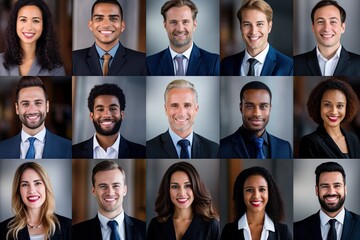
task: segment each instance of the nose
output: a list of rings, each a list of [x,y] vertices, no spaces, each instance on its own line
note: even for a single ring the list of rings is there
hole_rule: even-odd
[[[260,108],[261,107],[258,106],[254,107],[253,114],[255,116],[260,116],[261,114]]]
[[[331,109],[331,113],[337,113],[337,109],[336,105],[332,105]]]
[[[176,26],[176,30],[179,31],[183,31],[184,27],[184,25],[181,21],[177,23]]]
[[[255,198],[256,198],[260,196],[260,192],[256,189],[255,191],[254,189],[253,196]]]
[[[179,190],[179,192],[180,196],[184,196],[184,195],[186,191],[184,187],[180,187]]]

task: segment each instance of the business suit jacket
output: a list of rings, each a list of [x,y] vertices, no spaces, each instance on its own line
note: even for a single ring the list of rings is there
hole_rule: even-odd
[[[341,151],[334,141],[326,131],[323,125],[319,125],[315,132],[309,134],[302,137],[300,144],[299,153],[299,157],[302,158],[345,158],[344,154]],[[343,129],[341,131],[345,138],[348,149],[349,154],[349,158],[360,158],[360,145],[358,137],[354,134]]]
[[[146,158],[179,158],[177,152],[170,135],[168,130],[165,133],[161,134],[154,138],[146,142]],[[218,158],[218,148],[219,148],[218,144],[207,139],[193,132],[193,139],[191,151],[191,158]]]
[[[189,226],[183,236],[181,240],[220,240],[220,226],[219,222],[215,219],[208,221],[203,220],[200,216],[194,215],[192,220]],[[159,223],[154,217],[151,221],[148,228],[146,240],[176,240],[175,232],[172,215],[165,223]]]
[[[241,134],[240,127],[235,133],[224,138],[220,140],[220,144],[219,153],[220,158],[251,158],[247,150],[245,142]],[[289,142],[281,139],[272,135],[267,132],[270,148],[270,159],[292,159],[293,157],[292,150]]]
[[[293,76],[293,59],[283,54],[275,49],[269,44],[269,50],[267,55],[260,75],[263,76]],[[242,62],[245,55],[245,50],[241,52],[224,58],[221,62],[221,76],[239,76]]]
[[[46,128],[45,140],[45,144],[42,159],[52,158],[67,159],[72,159],[72,152],[71,148],[72,144],[70,140],[63,138],[52,133]],[[15,136],[5,140],[0,141],[0,158],[9,159],[20,159],[20,154],[21,132]]]
[[[55,214],[58,219],[60,224],[60,229],[56,224],[56,229],[54,235],[49,239],[52,240],[71,240],[71,229],[72,221],[71,219]],[[9,222],[14,218],[12,217],[0,223],[0,239],[6,239],[6,235],[8,231],[8,227],[7,226]],[[24,227],[24,228],[20,230],[18,237],[19,240],[30,240],[29,231],[28,233],[27,227]],[[14,240],[11,237],[10,240]]]
[[[188,64],[186,75],[189,76],[219,76],[220,62],[218,54],[211,53],[204,50],[196,46],[194,42],[193,47]],[[158,53],[147,57],[146,61],[147,63],[148,75],[159,76],[175,76],[173,62],[169,48],[168,48]]]
[[[294,56],[294,62],[295,66],[294,73],[295,76],[322,76],[317,57],[316,52],[316,46],[312,51],[308,52],[298,55]],[[334,72],[333,76],[360,76],[360,55],[359,55],[346,51],[344,47],[342,47],[339,60]]]
[[[124,47],[119,42],[119,47],[115,55],[108,72],[108,76],[146,76],[146,57],[145,53],[135,51]],[[78,76],[103,76],[102,69],[99,60],[99,56],[96,49],[95,44],[92,47],[84,49],[77,50],[72,52],[73,61],[73,75]]]
[[[320,218],[319,211],[305,219],[294,223],[294,240],[315,240],[322,239],[321,235],[320,222]],[[356,214],[345,209],[345,215],[343,229],[341,239],[344,240],[355,240],[360,239],[360,216]]]
[[[36,58],[30,69],[27,75],[30,76],[66,76],[65,71],[63,66],[58,67],[53,69],[49,71],[48,69],[42,68],[39,62],[38,62]],[[4,53],[0,53],[0,76],[21,76],[19,70],[19,66],[17,65],[11,65],[8,70],[3,66],[4,60]]]
[[[238,229],[238,221],[234,221],[236,222],[229,223],[225,225],[222,231],[221,236],[221,240],[244,240],[244,238],[243,229]],[[273,232],[269,231],[269,235],[267,239],[270,240],[290,240],[294,239],[287,225],[282,223],[274,222],[275,230],[275,232]]]
[[[146,153],[145,146],[135,143],[129,141],[120,135],[120,139],[119,148],[118,158],[144,158],[146,157]],[[72,157],[75,158],[81,158],[92,159],[93,157],[93,137],[90,139],[72,146]]]
[[[101,240],[102,236],[100,222],[97,215],[95,218],[76,224],[72,226],[72,240]],[[126,214],[124,214],[125,234],[125,238],[128,240],[145,240],[146,236],[146,224],[145,222],[129,216]]]

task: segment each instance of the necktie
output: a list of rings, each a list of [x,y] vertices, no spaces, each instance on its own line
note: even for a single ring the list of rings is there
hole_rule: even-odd
[[[112,221],[108,221],[107,225],[111,228],[110,240],[120,240],[120,238],[119,234],[117,230],[118,223],[114,220],[110,220]]]
[[[177,144],[181,146],[180,157],[182,159],[188,159],[190,158],[188,150],[188,146],[190,145],[190,141],[186,139],[181,139],[183,140],[179,140]]]
[[[185,75],[184,70],[183,59],[184,59],[183,55],[180,55],[180,54],[176,56],[175,59],[177,61],[178,67],[176,72],[176,76],[183,76]]]
[[[255,71],[254,67],[256,63],[257,64],[259,61],[254,58],[250,58],[248,59],[249,65],[250,63],[249,70],[247,76],[255,76]]]
[[[257,157],[255,158],[260,159],[265,159],[265,156],[262,148],[263,146],[264,139],[262,138],[255,138],[254,140],[255,146],[257,150]]]
[[[34,137],[29,137],[28,140],[30,144],[28,151],[27,151],[25,159],[33,159],[35,158],[35,154],[34,141],[37,139]]]
[[[327,240],[337,240],[337,235],[335,225],[336,219],[330,219],[329,221],[330,227],[327,238]]]
[[[107,76],[109,68],[109,61],[111,57],[111,55],[107,53],[105,53],[102,58],[103,58],[103,66],[102,68],[103,72],[103,76]]]

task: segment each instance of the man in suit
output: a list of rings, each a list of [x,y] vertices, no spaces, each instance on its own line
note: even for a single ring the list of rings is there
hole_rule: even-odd
[[[164,94],[165,104],[165,112],[168,118],[170,127],[167,131],[148,141],[147,140],[146,146],[147,158],[217,158],[218,152],[218,144],[207,139],[193,132],[193,125],[199,109],[198,102],[198,94],[193,84],[185,80],[175,80],[168,84]]]
[[[95,240],[108,239],[145,240],[146,234],[146,223],[138,219],[131,217],[124,213],[123,204],[123,200],[127,193],[127,188],[125,174],[123,168],[113,161],[109,160],[105,160],[97,164],[92,171],[92,192],[98,203],[98,214],[92,219],[73,225],[72,230],[72,239],[80,239]]]
[[[345,209],[344,204],[347,193],[346,180],[345,172],[341,165],[335,162],[326,162],[319,165],[315,170],[316,178],[316,184],[315,189],[321,208],[318,212],[301,221],[294,223],[294,239],[303,240],[303,239],[312,240],[324,239],[325,240],[347,239],[351,240],[356,239],[360,239],[360,216]]]
[[[331,0],[319,1],[312,10],[311,15],[312,25],[312,29],[318,45],[311,51],[295,56],[294,55],[295,71],[295,75],[300,76],[360,76],[360,55],[359,55],[346,51],[340,42],[341,36],[345,31],[346,12],[336,1]]]
[[[146,75],[146,58],[145,53],[138,52],[124,47],[120,42],[120,35],[125,29],[125,22],[123,19],[123,11],[121,6],[117,0],[98,0],[92,5],[91,15],[91,19],[89,20],[88,27],[93,34],[95,39],[95,44],[89,48],[73,51],[73,75],[82,76],[88,75],[97,76],[105,75],[114,76],[123,76]]]
[[[261,82],[257,81],[253,81],[244,85],[240,92],[240,110],[242,117],[243,125],[234,133],[220,140],[220,145],[219,154],[220,158],[243,158],[266,159],[292,159],[292,150],[289,142],[281,139],[270,134],[266,131],[266,127],[270,118],[272,94],[268,86]]]
[[[119,132],[124,115],[124,110],[126,105],[125,96],[121,88],[114,84],[103,84],[94,86],[89,95],[88,100],[88,106],[90,113],[90,118],[92,121],[96,131],[93,137],[83,142],[73,145],[73,158],[115,159],[122,158],[145,158],[145,146],[126,140]]]
[[[15,136],[0,142],[0,158],[29,159],[56,158],[71,158],[71,141],[51,133],[45,126],[45,122],[46,116],[49,111],[49,101],[47,97],[46,89],[42,81],[39,77],[31,77],[25,76],[20,78],[17,86],[15,107],[16,113],[22,123],[22,129],[20,133]]]
[[[268,42],[268,36],[272,28],[272,18],[273,12],[271,6],[263,0],[246,0],[237,12],[237,17],[240,23],[240,30],[244,41],[246,45],[246,49],[239,53],[224,58],[221,62],[221,75],[226,76],[289,76],[293,75],[293,59],[274,49]]]
[[[177,75],[181,76],[185,75],[190,76],[218,76],[219,74],[220,63],[218,54],[208,52],[200,48],[193,42],[192,35],[197,26],[197,22],[196,18],[198,11],[197,6],[190,0],[169,0],[162,6],[161,11],[164,20],[163,24],[167,32],[170,44],[169,48],[146,58],[147,63],[148,75],[163,76]]]

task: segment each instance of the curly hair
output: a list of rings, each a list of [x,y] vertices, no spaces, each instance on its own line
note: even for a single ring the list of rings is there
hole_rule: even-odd
[[[62,66],[62,62],[61,57],[59,51],[59,47],[53,25],[51,12],[46,4],[43,0],[29,0],[25,1],[17,1],[14,6],[10,14],[9,24],[6,29],[6,40],[7,46],[4,55],[4,61],[3,65],[7,70],[12,65],[21,65],[24,55],[23,50],[20,45],[20,39],[17,33],[16,28],[18,13],[21,8],[25,6],[35,6],[39,8],[42,13],[43,21],[43,29],[42,33],[40,37],[36,43],[36,57],[42,68],[53,70],[54,68]]]
[[[93,112],[94,110],[95,98],[101,95],[107,95],[116,96],[118,99],[120,106],[120,111],[124,111],[126,105],[125,96],[122,89],[115,84],[104,83],[106,84],[99,85],[95,85],[91,90],[89,94],[88,101],[88,108],[90,112]]]
[[[176,171],[185,172],[189,178],[191,183],[191,187],[194,195],[194,200],[191,207],[194,214],[196,214],[203,218],[205,221],[209,221],[213,219],[219,220],[218,214],[216,213],[213,201],[209,192],[199,175],[196,169],[190,163],[184,162],[179,162],[170,166],[163,177],[159,188],[155,203],[155,210],[158,214],[157,219],[160,223],[166,222],[169,218],[174,212],[174,205],[171,200],[169,191],[170,189],[170,183],[171,177]]]
[[[321,124],[323,123],[323,119],[321,117],[321,100],[324,93],[328,90],[338,90],[342,92],[346,97],[346,113],[345,117],[343,121],[346,122],[351,122],[355,117],[357,113],[359,106],[359,101],[357,96],[355,92],[352,88],[346,81],[338,79],[327,79],[327,80],[320,82],[311,92],[309,96],[307,104],[307,108],[309,115],[316,123]]]
[[[247,209],[244,200],[244,184],[247,178],[255,175],[262,176],[266,181],[268,185],[268,202],[266,206],[265,210],[268,215],[274,222],[278,222],[284,219],[285,215],[284,210],[284,204],[277,185],[270,173],[263,167],[256,166],[244,170],[238,175],[235,181],[234,185],[233,194],[233,198],[235,206],[236,213],[235,220],[239,220],[243,216]]]
[[[21,178],[23,174],[27,169],[31,169],[38,173],[44,183],[46,191],[46,197],[45,201],[41,207],[41,221],[44,228],[45,238],[48,239],[55,233],[56,225],[60,228],[60,224],[54,212],[55,210],[55,199],[51,184],[50,179],[44,168],[39,164],[35,162],[26,162],[18,167],[14,176],[12,188],[12,206],[15,217],[9,222],[8,227],[9,230],[6,236],[6,239],[18,239],[19,234],[22,229],[27,226],[27,219],[28,217],[27,208],[21,198],[20,191],[20,184]]]

